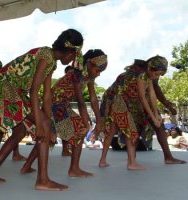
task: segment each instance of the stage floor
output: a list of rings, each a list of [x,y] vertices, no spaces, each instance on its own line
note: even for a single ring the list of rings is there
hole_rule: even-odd
[[[188,195],[188,164],[178,165],[165,165],[163,161],[163,156],[161,150],[155,150],[147,152],[137,152],[137,157],[138,161],[146,166],[148,170],[140,171],[128,171],[126,168],[126,161],[127,157],[126,152],[113,151],[111,148],[109,151],[108,160],[111,165],[108,168],[102,169],[98,167],[98,162],[101,154],[101,150],[95,150],[83,149],[81,160],[81,167],[86,170],[90,171],[94,173],[94,177],[86,178],[68,178],[67,173],[70,161],[70,157],[61,157],[61,147],[57,146],[50,152],[49,165],[49,175],[54,180],[69,185],[69,189],[66,191],[56,192],[34,191],[34,186],[36,178],[36,172],[31,174],[21,175],[19,172],[23,162],[14,162],[11,160],[11,156],[5,161],[0,170],[0,177],[6,178],[7,182],[0,184],[0,200],[38,200],[42,199],[47,200],[96,200],[163,200],[169,200],[186,199]],[[188,152],[177,151],[172,154],[181,159],[188,161]],[[20,145],[20,150],[26,157],[33,146],[25,145]],[[34,165],[35,169],[37,164],[35,161]]]

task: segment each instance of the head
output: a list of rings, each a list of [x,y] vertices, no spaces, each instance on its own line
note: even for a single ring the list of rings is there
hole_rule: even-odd
[[[74,69],[74,67],[70,65],[68,65],[65,69],[65,71],[64,69],[65,74],[69,71]]]
[[[150,79],[154,80],[159,78],[159,77],[164,75],[165,74],[167,70],[168,62],[166,58],[158,55],[153,57],[152,57],[146,61],[147,69],[147,73]]]
[[[107,56],[102,50],[98,49],[93,49],[95,50],[90,50],[85,53],[83,57],[83,65],[86,69],[87,67],[87,71],[90,78],[94,79],[99,76],[100,76],[100,73],[106,69],[107,65]]]
[[[83,43],[83,38],[80,32],[77,31],[73,29],[69,29],[67,30],[62,32],[52,46],[53,50],[55,51],[57,55],[56,56],[58,60],[60,60],[63,65],[66,65],[75,60],[77,56],[80,56]]]

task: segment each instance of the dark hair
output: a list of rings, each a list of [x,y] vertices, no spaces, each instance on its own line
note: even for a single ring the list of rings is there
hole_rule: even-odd
[[[81,33],[76,30],[72,29],[68,29],[68,30],[62,32],[55,41],[52,46],[54,50],[63,51],[65,52],[66,51],[71,49],[76,50],[76,48],[73,48],[65,47],[65,44],[67,41],[71,43],[72,45],[77,46],[82,46],[83,44],[83,37]]]
[[[83,65],[85,65],[88,59],[91,59],[102,55],[106,55],[105,54],[102,50],[98,49],[91,49],[93,50],[88,50],[83,56]]]
[[[145,60],[137,59],[134,60],[134,65],[136,65],[142,68],[146,68],[147,66],[147,64]]]
[[[64,72],[66,73],[70,70],[74,69],[74,67],[70,65],[69,65],[65,68]]]

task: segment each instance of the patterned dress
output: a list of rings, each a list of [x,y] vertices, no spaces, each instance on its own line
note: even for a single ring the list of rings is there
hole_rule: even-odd
[[[113,121],[119,129],[121,133],[122,133],[132,140],[134,142],[140,136],[144,137],[144,141],[149,142],[151,138],[153,131],[149,122],[148,117],[144,110],[139,98],[138,94],[138,90],[137,83],[138,79],[146,80],[146,84],[149,84],[149,80],[144,72],[141,74],[129,68],[124,73],[120,74],[116,80],[112,85],[112,86],[108,88],[104,95],[100,110],[102,116],[106,118],[106,123],[110,123],[110,121]]]
[[[48,65],[46,69],[44,79],[54,70],[56,69],[56,61],[53,56],[52,49],[48,47],[42,47],[40,48],[33,49],[21,56],[12,61],[0,69],[0,127],[6,128],[12,128],[24,120],[24,119],[31,111],[31,106],[29,94],[30,89],[32,85],[34,74],[35,76],[36,68],[40,60],[45,59]]]
[[[70,103],[74,101],[76,97],[73,83],[77,83],[81,84],[84,89],[85,83],[86,85],[89,80],[88,76],[83,76],[81,72],[77,70],[70,70],[61,78],[58,81],[53,87],[52,89],[53,97],[53,103],[52,110],[55,123],[56,131],[56,132],[60,137],[62,139],[69,142],[70,144],[75,145],[79,144],[85,136],[87,131],[83,121],[79,114],[75,112],[72,108]]]

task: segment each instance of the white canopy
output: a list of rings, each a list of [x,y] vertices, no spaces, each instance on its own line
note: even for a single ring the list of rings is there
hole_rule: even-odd
[[[90,4],[99,2],[105,0],[0,0],[0,21],[5,20],[22,17],[29,15],[37,8],[39,8],[42,12],[47,13],[54,12],[67,9],[75,8],[81,6],[85,6]]]

